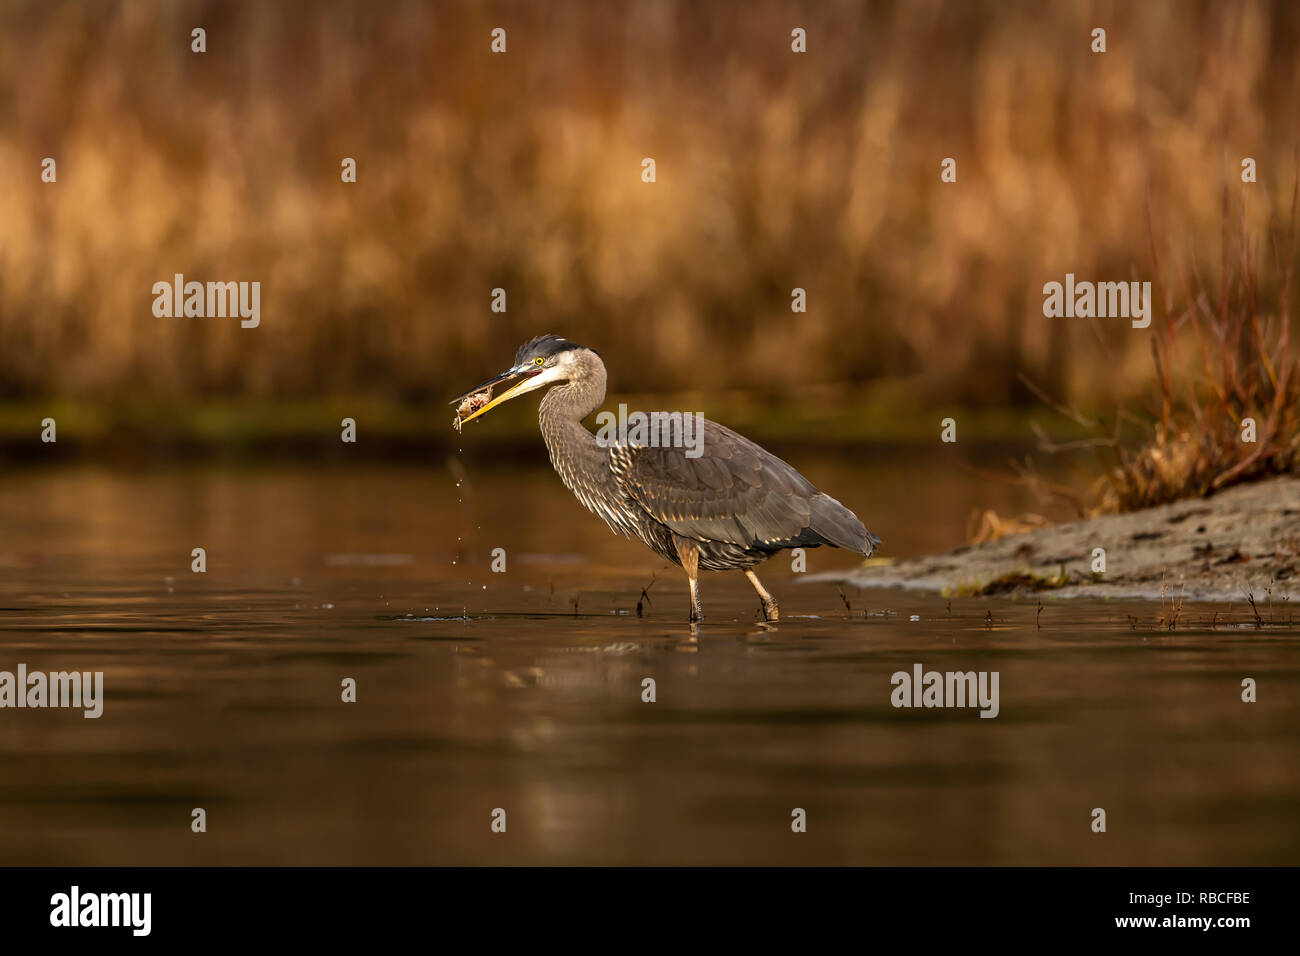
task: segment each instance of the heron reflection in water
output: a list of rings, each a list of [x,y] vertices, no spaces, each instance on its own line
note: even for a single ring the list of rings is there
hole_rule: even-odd
[[[450,403],[459,406],[457,427],[512,399],[539,389],[549,389],[540,402],[539,426],[555,470],[581,503],[618,533],[635,538],[685,570],[690,588],[690,622],[703,620],[698,583],[699,570],[743,570],[759,596],[765,621],[777,621],[780,609],[752,569],[782,549],[834,546],[869,556],[881,542],[843,504],[821,492],[791,466],[733,430],[705,419],[701,444],[688,456],[685,448],[603,443],[581,423],[606,400],[607,372],[597,352],[550,333],[533,339],[519,349],[512,367]],[[490,390],[507,383],[508,387],[493,398]]]

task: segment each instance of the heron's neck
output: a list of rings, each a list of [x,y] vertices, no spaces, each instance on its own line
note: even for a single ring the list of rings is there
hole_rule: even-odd
[[[593,355],[585,374],[549,390],[540,402],[539,425],[553,465],[566,485],[586,503],[588,494],[610,479],[607,451],[599,445],[595,436],[581,422],[604,402],[606,391],[606,374],[602,363]]]

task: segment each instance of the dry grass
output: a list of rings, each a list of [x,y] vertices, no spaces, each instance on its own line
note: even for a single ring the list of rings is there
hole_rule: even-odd
[[[1110,430],[1071,406],[1057,405],[1058,410],[1092,432],[1092,437],[1068,446],[1055,445],[1040,434],[1045,450],[1058,451],[1088,447],[1097,457],[1103,473],[1086,494],[1073,497],[1081,516],[1133,511],[1189,497],[1208,495],[1229,485],[1300,472],[1300,356],[1292,344],[1292,301],[1295,264],[1298,184],[1293,188],[1289,215],[1283,226],[1269,230],[1265,247],[1270,270],[1261,261],[1259,243],[1250,237],[1243,206],[1224,196],[1218,273],[1207,278],[1193,258],[1175,255],[1175,274],[1166,295],[1165,318],[1149,339],[1155,394],[1141,414],[1121,411]],[[1150,251],[1157,274],[1161,271],[1153,237]],[[1246,441],[1248,420],[1254,423],[1254,441]],[[1044,491],[1069,494],[1040,484]]]
[[[969,545],[976,545],[996,541],[1003,538],[1036,530],[1050,526],[1051,522],[1042,515],[1028,513],[1015,518],[1003,518],[992,509],[976,509],[971,514],[967,523],[966,540]]]
[[[1091,402],[1121,384],[1135,393],[1152,379],[1137,336],[1041,318],[1041,283],[1065,274],[1121,278],[1146,257],[1139,215],[1152,194],[1180,233],[1202,240],[1216,233],[1218,189],[1247,151],[1261,169],[1251,227],[1266,223],[1295,145],[1300,7],[1290,2],[860,3],[509,2],[224,2],[11,0],[0,20],[0,398],[297,397],[360,393],[418,403],[451,396],[509,359],[519,341],[549,329],[602,348],[623,391],[739,389],[798,399],[810,384],[905,378],[901,402],[997,406],[1030,398],[1015,377],[1021,368],[1068,399]],[[197,279],[262,281],[263,326],[255,332],[208,320],[158,320],[150,313],[152,283],[180,272]],[[493,58],[487,36],[496,24],[509,28],[509,53]],[[58,185],[38,182],[43,156],[58,157]],[[789,52],[791,26],[808,29],[808,55]],[[340,184],[341,157],[358,158],[359,183]],[[1107,26],[1110,52],[1091,54],[1089,31]],[[509,313],[489,312],[490,289],[509,289]],[[189,52],[189,30],[207,27],[209,53]],[[658,184],[640,183],[641,157],[658,159]],[[958,159],[958,183],[939,183],[941,158]],[[790,289],[808,289],[809,313],[791,314]]]
[[[1102,503],[1111,510],[1133,510],[1190,496],[1207,494],[1231,484],[1295,472],[1300,459],[1300,370],[1291,339],[1297,189],[1292,192],[1291,209],[1283,236],[1273,232],[1267,249],[1280,280],[1271,310],[1261,315],[1259,250],[1247,233],[1244,219],[1230,216],[1225,194],[1221,265],[1217,287],[1211,287],[1194,271],[1178,269],[1182,303],[1180,314],[1166,318],[1162,335],[1152,338],[1152,355],[1160,387],[1160,407],[1151,442],[1132,454],[1118,448],[1116,464],[1107,472],[1108,492]],[[1174,370],[1188,351],[1194,372],[1179,392]],[[1184,347],[1178,326],[1189,327],[1195,346],[1189,350]],[[1255,424],[1254,442],[1245,441],[1247,418]]]

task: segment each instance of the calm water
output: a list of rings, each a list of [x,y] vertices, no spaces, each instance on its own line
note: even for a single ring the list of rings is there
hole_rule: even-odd
[[[584,513],[548,469],[470,461],[462,486],[443,461],[421,468],[10,469],[0,480],[0,670],[103,670],[106,702],[99,721],[68,710],[0,710],[0,864],[862,863],[1293,864],[1300,862],[1300,672],[1295,655],[1300,628],[1225,626],[1223,609],[1184,608],[1176,632],[1158,629],[1159,604],[1020,603],[850,591],[851,615],[834,586],[801,583],[780,558],[760,576],[783,604],[780,625],[760,625],[751,589],[739,574],[704,577],[705,625],[692,632],[681,573]],[[791,456],[814,480],[856,509],[898,555],[954,545],[974,505],[1023,510],[1014,490],[920,463]],[[920,662],[926,669],[999,671],[1001,716],[987,721],[971,710],[894,710],[890,675]],[[852,566],[852,555],[809,551],[809,571]],[[1259,681],[1259,704],[1240,702],[1244,676]],[[1107,809],[1108,833],[1090,833],[1091,808]],[[189,571],[193,547],[207,549],[207,574]],[[193,807],[207,810],[208,833],[190,832]],[[808,811],[807,834],[790,833],[794,807]],[[340,702],[340,682],[356,679],[358,702]],[[642,678],[657,681],[657,703],[641,702]],[[507,833],[490,832],[493,809],[506,810]],[[495,547],[505,548],[506,573],[489,571]]]

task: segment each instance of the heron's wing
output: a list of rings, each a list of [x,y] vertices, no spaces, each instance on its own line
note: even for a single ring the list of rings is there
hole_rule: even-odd
[[[725,426],[704,419],[698,457],[687,457],[687,448],[622,445],[611,449],[611,469],[629,496],[647,512],[679,535],[700,540],[724,541],[746,548],[772,549],[830,544],[869,554],[879,542],[845,506],[823,494],[790,465]]]

